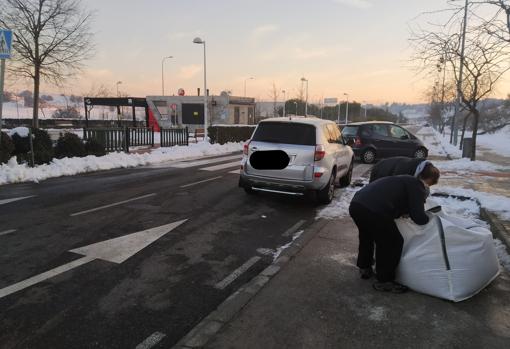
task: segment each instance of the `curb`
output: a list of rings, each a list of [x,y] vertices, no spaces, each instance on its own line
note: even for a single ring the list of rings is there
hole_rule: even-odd
[[[207,316],[176,344],[171,349],[179,349],[202,348],[252,300],[272,278],[310,242],[329,222],[325,220],[318,220],[313,222],[310,226],[306,228],[304,233],[298,238],[270,265],[231,295],[217,307],[218,308]]]
[[[482,207],[480,210],[480,218],[488,222],[490,226],[494,236],[500,240],[506,245],[507,251],[510,251],[510,234],[497,216],[493,213]]]

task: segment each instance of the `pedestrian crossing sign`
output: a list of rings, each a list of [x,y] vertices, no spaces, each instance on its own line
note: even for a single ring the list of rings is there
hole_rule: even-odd
[[[12,38],[12,31],[3,29],[0,29],[0,59],[7,59],[11,58]]]

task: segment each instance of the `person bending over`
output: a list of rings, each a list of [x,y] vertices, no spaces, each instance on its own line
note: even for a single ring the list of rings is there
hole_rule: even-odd
[[[425,225],[430,220],[425,212],[424,204],[427,196],[427,187],[436,183],[439,178],[439,170],[435,169],[421,174],[418,178],[408,175],[385,177],[370,183],[355,194],[350,204],[349,212],[359,231],[359,247],[357,263],[362,279],[369,279],[373,274],[372,266],[374,262],[374,241],[376,253],[375,259],[377,280],[372,286],[379,291],[388,291],[398,293],[405,292],[409,289],[405,286],[395,282],[395,272],[400,260],[403,246],[403,239],[394,221],[397,217],[408,216],[418,225]]]
[[[378,179],[385,177],[399,175],[409,175],[417,177],[427,168],[434,167],[432,163],[425,159],[419,159],[404,157],[391,157],[380,161],[372,167],[369,182],[372,182]]]

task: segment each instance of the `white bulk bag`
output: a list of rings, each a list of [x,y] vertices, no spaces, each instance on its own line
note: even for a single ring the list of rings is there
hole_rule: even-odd
[[[421,226],[417,225],[410,219],[401,218],[396,220],[396,224],[404,239],[403,252],[397,271],[396,280],[415,291],[457,302],[470,298],[479,292],[497,277],[499,273],[499,264],[491,232],[473,221],[452,216],[442,211],[436,213],[428,213],[430,220],[428,224]],[[435,206],[432,200],[428,200],[427,207]]]

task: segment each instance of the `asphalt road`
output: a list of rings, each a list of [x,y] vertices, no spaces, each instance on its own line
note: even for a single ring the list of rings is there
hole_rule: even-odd
[[[2,186],[0,191],[0,348],[138,348],[150,348],[167,348],[175,343],[239,287],[271,263],[275,251],[292,240],[292,236],[314,220],[316,206],[305,199],[268,195],[249,196],[237,187],[238,175],[230,172],[238,166],[231,155],[209,164],[187,165],[178,164],[115,170],[85,175],[52,179],[43,182]],[[172,223],[182,220],[186,221],[120,264],[93,258],[81,265],[3,297],[1,290],[34,276],[83,258],[70,250]]]

